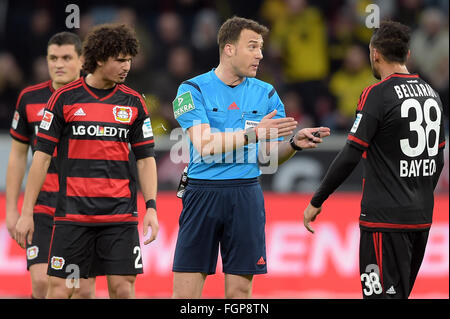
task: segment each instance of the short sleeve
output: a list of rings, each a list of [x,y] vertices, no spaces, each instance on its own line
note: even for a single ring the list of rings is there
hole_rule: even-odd
[[[65,95],[59,93],[59,91],[55,91],[50,98],[44,110],[43,116],[38,129],[37,138],[36,150],[41,151],[50,155],[53,155],[55,148],[59,141],[63,129],[65,125],[65,121],[63,113],[63,108]]]
[[[24,95],[23,90],[17,99],[16,108],[14,112],[11,124],[10,133],[11,137],[16,140],[22,143],[29,144],[30,142],[30,136],[32,135],[29,129],[26,111],[26,104]]]
[[[360,97],[356,112],[356,117],[352,127],[348,135],[347,142],[348,143],[364,151],[368,148],[373,137],[376,133],[383,116],[383,98],[381,88],[376,86],[370,86],[364,90]]]
[[[130,133],[130,142],[132,150],[137,160],[142,159],[148,157],[154,157],[154,137],[150,118],[146,108],[145,101],[140,97],[136,97],[135,101],[138,111],[138,115],[136,119],[132,125]]]
[[[173,108],[174,116],[184,131],[185,131],[191,127],[200,124],[210,124],[206,112],[204,102],[201,91],[197,84],[193,83],[193,82],[189,84],[185,82],[180,85],[180,86],[177,92],[177,97],[173,101]]]

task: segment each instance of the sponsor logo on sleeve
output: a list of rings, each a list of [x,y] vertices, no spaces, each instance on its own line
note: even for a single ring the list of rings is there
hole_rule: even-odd
[[[20,115],[18,111],[16,110],[14,114],[13,120],[12,123],[12,128],[15,129],[17,128],[20,117]]]
[[[191,111],[195,109],[195,106],[193,102],[192,96],[190,91],[187,91],[176,98],[173,102],[173,107],[174,115],[175,119],[176,119],[183,114]]]
[[[153,136],[152,126],[151,125],[150,118],[146,118],[143,123],[142,129],[143,133],[143,137],[146,138]]]
[[[43,116],[43,117],[40,124],[40,128],[45,129],[43,130],[48,130],[50,127],[54,117],[54,114],[46,110],[45,109]]]
[[[362,117],[362,113],[358,113],[356,117],[355,121],[351,129],[351,133],[355,133],[357,130]]]

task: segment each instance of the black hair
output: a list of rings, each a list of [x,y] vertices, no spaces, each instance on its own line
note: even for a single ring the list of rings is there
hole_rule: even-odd
[[[74,45],[75,49],[76,53],[77,51],[78,56],[81,56],[82,50],[82,44],[80,38],[75,33],[67,32],[61,32],[52,36],[49,41],[47,47],[48,47],[53,44],[60,46],[63,45]]]
[[[387,20],[380,22],[380,27],[374,31],[371,40],[371,45],[381,53],[387,62],[398,62],[403,64],[406,62],[409,49],[410,37],[410,28],[398,22]]]

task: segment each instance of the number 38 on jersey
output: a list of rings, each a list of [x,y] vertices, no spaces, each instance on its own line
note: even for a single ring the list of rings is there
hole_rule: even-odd
[[[430,98],[426,100],[422,108],[421,104],[415,99],[411,98],[404,101],[401,106],[401,118],[408,118],[410,111],[415,113],[414,120],[409,123],[409,127],[411,134],[415,134],[416,145],[414,146],[410,140],[413,135],[409,138],[401,139],[400,144],[401,149],[404,154],[412,159],[409,160],[400,160],[400,177],[432,176],[436,171],[436,164],[434,159],[427,158],[413,159],[419,157],[426,151],[429,158],[438,155],[439,134],[440,130],[441,111],[435,99]]]

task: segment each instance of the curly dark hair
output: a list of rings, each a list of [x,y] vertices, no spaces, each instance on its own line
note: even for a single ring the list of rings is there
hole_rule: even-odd
[[[247,29],[251,30],[259,34],[264,37],[269,33],[269,29],[265,26],[260,24],[253,20],[235,16],[234,16],[224,22],[220,28],[218,33],[217,42],[219,46],[219,51],[222,52],[226,44],[231,43],[236,43],[239,39],[242,30]]]
[[[83,68],[87,73],[92,73],[96,70],[98,61],[105,62],[111,57],[116,58],[121,54],[126,55],[131,55],[132,57],[137,56],[139,44],[134,32],[128,26],[121,24],[105,24],[94,27],[88,34],[83,43],[83,53],[84,61]]]
[[[398,62],[404,64],[406,61],[409,48],[410,38],[410,28],[407,26],[395,21],[385,20],[380,23],[380,27],[374,31],[371,40],[371,46],[379,50],[387,62]]]

